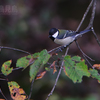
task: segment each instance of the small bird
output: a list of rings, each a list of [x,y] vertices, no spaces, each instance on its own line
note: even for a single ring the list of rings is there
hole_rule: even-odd
[[[62,30],[54,28],[52,28],[51,30],[50,28],[49,34],[49,38],[55,42],[57,44],[61,45],[65,47],[70,45],[72,42],[76,40],[84,34],[90,31],[92,31],[92,27],[91,29],[84,30],[79,32],[75,31],[67,30]]]

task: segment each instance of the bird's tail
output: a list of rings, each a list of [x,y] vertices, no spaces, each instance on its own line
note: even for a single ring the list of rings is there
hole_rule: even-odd
[[[91,29],[86,29],[82,31],[78,32],[78,35],[77,33],[76,38],[79,37],[80,37],[84,34],[88,32],[93,30],[93,27],[89,28]]]
[[[91,29],[86,29],[82,31],[81,31],[78,33],[82,35],[88,32],[93,30],[93,27],[89,28]]]

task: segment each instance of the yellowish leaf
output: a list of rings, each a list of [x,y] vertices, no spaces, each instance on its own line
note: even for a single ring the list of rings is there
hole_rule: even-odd
[[[91,67],[94,68],[96,68],[100,70],[100,64],[95,64]]]
[[[43,77],[46,73],[46,71],[43,71],[43,72],[37,75],[36,80],[39,79],[43,78]]]
[[[19,87],[21,86],[17,85],[19,84],[13,81],[10,82],[8,82],[8,85],[12,99],[15,100],[24,100],[28,98],[28,97],[22,88]]]

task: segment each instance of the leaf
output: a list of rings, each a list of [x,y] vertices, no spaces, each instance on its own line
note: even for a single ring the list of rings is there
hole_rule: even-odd
[[[43,78],[43,77],[46,73],[46,71],[44,71],[42,72],[36,76],[36,80],[39,79]]]
[[[46,67],[45,68],[46,71],[50,71],[50,68]]]
[[[34,53],[36,54],[26,56],[21,58],[17,60],[16,67],[21,67],[25,69],[27,67],[35,60],[36,60],[39,54],[40,53]]]
[[[28,97],[22,88],[19,87],[21,86],[17,85],[19,84],[13,81],[10,82],[8,82],[8,85],[12,99],[15,100],[24,100],[28,98]]]
[[[71,58],[71,57],[67,55],[67,56],[64,57],[64,64],[65,68],[64,71],[67,76],[75,83],[77,82],[78,83],[82,82],[82,77],[85,76],[89,77],[90,75],[90,73],[89,73],[87,65],[86,65],[84,60],[81,60],[81,57],[77,56],[75,56]]]
[[[38,57],[30,67],[30,72],[29,70],[30,76],[30,81],[32,81],[35,77],[37,73],[42,66],[47,63],[47,62],[51,56],[48,54],[47,50],[42,50],[38,55]]]
[[[97,79],[99,83],[100,79],[100,75],[97,70],[93,69],[89,69],[90,74],[91,72],[91,77]]]
[[[56,61],[55,61],[51,64],[50,68],[53,68],[53,75],[56,71],[57,72],[56,66],[55,65]]]
[[[100,70],[100,64],[95,64],[91,67],[94,68],[96,68]]]
[[[1,68],[2,73],[6,76],[7,75],[8,75],[12,72],[13,68],[10,68],[10,66],[12,62],[12,60],[10,60],[5,62],[4,62]]]
[[[10,91],[14,88],[19,88],[20,87],[17,82],[13,81],[9,82],[8,81],[8,86],[10,90]]]

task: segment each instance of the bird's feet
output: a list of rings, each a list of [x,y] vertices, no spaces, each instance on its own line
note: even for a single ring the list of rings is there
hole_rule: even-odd
[[[61,52],[67,47],[64,46],[59,47],[56,51],[57,54],[57,52]]]

